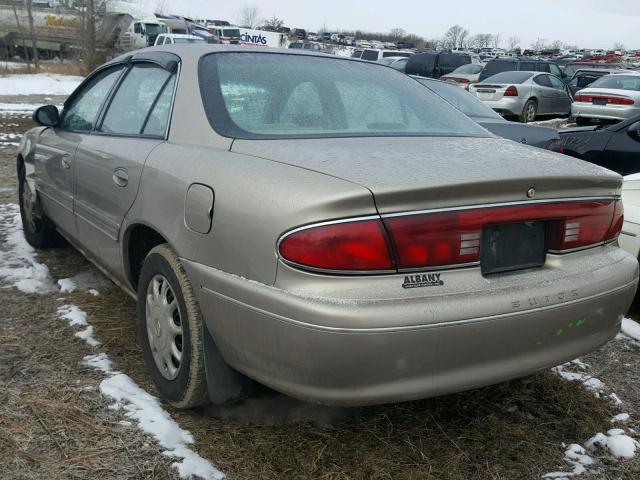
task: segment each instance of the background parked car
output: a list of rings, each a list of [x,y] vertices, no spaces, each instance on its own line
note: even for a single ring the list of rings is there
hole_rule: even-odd
[[[419,53],[412,56],[407,63],[405,70],[406,74],[430,78],[439,78],[444,75],[451,73],[459,67],[473,62],[472,58],[469,54],[449,53],[439,53],[428,52],[424,53]]]
[[[586,125],[594,119],[605,120],[623,120],[640,114],[640,73],[628,71],[623,74],[607,75],[593,82],[589,87],[582,90],[574,96],[574,103],[571,109],[571,113],[578,125]]]
[[[393,56],[398,57],[409,57],[413,55],[413,52],[393,50],[384,49],[376,48],[367,48],[365,49],[357,49],[352,53],[351,57],[369,61],[376,62],[384,58]]]
[[[496,111],[504,115],[518,117],[521,122],[532,122],[539,115],[570,115],[572,102],[565,85],[558,77],[546,73],[518,71],[508,71],[490,77],[482,82],[470,86],[469,91]]]
[[[542,60],[526,58],[505,58],[490,60],[485,66],[480,75],[480,81],[483,81],[492,76],[498,73],[510,71],[546,72],[561,78],[562,72],[558,66],[554,63],[546,60]]]
[[[160,34],[156,39],[155,45],[187,44],[192,43],[205,43],[205,40],[201,37],[192,35],[184,34]]]
[[[481,73],[484,67],[480,64],[475,64],[471,63],[471,64],[462,65],[449,74],[444,75],[440,78],[443,80],[454,83],[463,88],[468,90],[470,84],[479,82],[480,73]]]
[[[640,172],[640,115],[614,125],[581,127],[560,130],[559,134],[563,145],[564,153],[607,168],[623,175],[627,175]]]
[[[619,241],[620,247],[632,255],[636,258],[640,259],[640,174],[633,174],[625,176],[621,194],[625,211],[624,214],[624,222]],[[638,299],[639,292],[636,296]]]
[[[562,77],[566,82],[570,81],[578,70],[582,70],[586,69],[593,70],[622,70],[624,69],[621,64],[614,63],[592,62],[580,61],[575,62],[570,62],[565,65],[562,72]]]
[[[390,56],[392,57],[385,57],[377,62],[387,66],[388,66],[402,72],[405,72],[407,61],[408,63],[409,57]]]
[[[557,129],[507,121],[475,96],[461,89],[453,84],[433,79],[418,77],[413,77],[423,85],[442,97],[453,106],[496,135],[505,138],[521,143],[562,153],[562,147]]]
[[[293,49],[299,49],[313,51],[319,51],[323,50],[323,45],[319,43],[315,42],[292,42],[294,43],[290,43],[288,48]]]
[[[606,75],[624,72],[622,69],[592,69],[588,67],[586,68],[577,70],[572,78],[566,82],[572,97],[579,91],[587,87],[600,78]]]

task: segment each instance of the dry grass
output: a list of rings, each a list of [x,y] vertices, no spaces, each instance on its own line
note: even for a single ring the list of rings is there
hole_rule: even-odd
[[[85,76],[88,72],[86,66],[83,64],[75,62],[67,62],[63,63],[57,62],[47,61],[40,64],[40,71],[37,73],[47,73],[67,75]],[[0,62],[0,76],[35,73],[35,67],[33,63],[31,65],[31,70],[29,71],[26,63],[21,67],[8,70],[4,68],[2,62]]]

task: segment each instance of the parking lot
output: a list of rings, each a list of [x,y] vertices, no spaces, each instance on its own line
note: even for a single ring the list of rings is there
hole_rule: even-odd
[[[1,323],[0,336],[0,461],[3,478],[100,478],[178,478],[183,471],[172,466],[176,462],[205,478],[215,478],[219,470],[231,478],[418,479],[535,479],[553,472],[552,478],[569,477],[589,469],[591,477],[580,474],[578,478],[635,479],[640,475],[640,458],[614,458],[615,449],[586,445],[597,433],[619,428],[633,438],[640,427],[640,344],[623,334],[599,350],[555,372],[547,371],[508,383],[422,401],[374,407],[349,409],[321,407],[288,398],[265,388],[257,388],[249,399],[234,407],[206,407],[184,412],[162,405],[172,420],[171,431],[184,435],[185,441],[175,445],[141,418],[138,410],[126,407],[139,391],[118,402],[118,393],[105,388],[121,373],[147,392],[154,394],[135,334],[135,302],[104,278],[75,249],[65,247],[35,254],[21,239],[16,205],[15,138],[33,125],[27,113],[0,113],[0,284]],[[93,346],[77,336],[81,323],[68,305],[85,314]],[[572,444],[584,445],[593,463],[564,451]],[[95,369],[85,357],[110,359],[110,369]],[[20,97],[22,103],[37,103],[41,98]]]

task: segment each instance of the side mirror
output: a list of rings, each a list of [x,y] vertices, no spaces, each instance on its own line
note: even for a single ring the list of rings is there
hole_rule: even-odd
[[[49,127],[53,127],[57,125],[59,121],[59,112],[57,107],[53,105],[45,105],[35,110],[32,117],[33,121],[38,124],[42,126]]]
[[[634,123],[628,127],[627,134],[636,140],[640,141],[640,121]]]

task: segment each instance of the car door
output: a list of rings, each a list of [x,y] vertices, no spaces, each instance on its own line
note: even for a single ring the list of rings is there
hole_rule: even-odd
[[[568,92],[568,89],[564,82],[559,78],[553,75],[548,75],[556,96],[556,109],[553,113],[564,114],[570,114],[571,110],[571,106],[572,100]]]
[[[105,108],[91,134],[83,136],[78,146],[76,157],[76,175],[75,210],[78,233],[81,244],[106,268],[117,275],[120,270],[120,254],[119,241],[123,219],[136,197],[144,163],[150,153],[156,146],[165,141],[176,79],[177,62],[167,67],[145,61],[132,63]]]
[[[639,121],[618,129],[611,137],[602,154],[606,159],[606,167],[623,175],[627,175],[640,172],[640,136],[629,132],[638,128]]]
[[[98,72],[84,82],[67,101],[57,126],[45,129],[39,137],[34,156],[34,170],[42,205],[47,215],[65,235],[75,238],[77,234],[74,212],[75,155],[83,133],[91,130],[101,107],[123,70],[123,66],[115,66]]]
[[[557,95],[552,85],[549,74],[541,74],[533,77],[533,91],[538,101],[538,114],[545,114],[554,113],[556,110],[556,105],[558,101]]]

